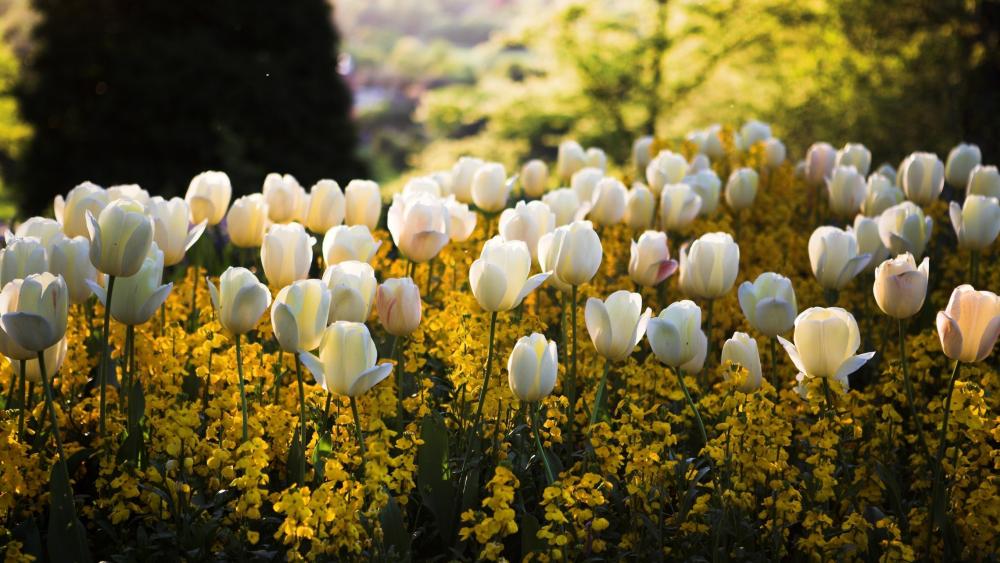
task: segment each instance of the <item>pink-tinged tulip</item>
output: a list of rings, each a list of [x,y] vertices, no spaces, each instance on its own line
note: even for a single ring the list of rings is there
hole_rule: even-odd
[[[880,309],[889,316],[898,319],[906,319],[918,313],[922,307],[926,296],[929,273],[929,259],[925,257],[918,268],[912,254],[906,253],[883,262],[876,268],[873,289],[875,299]]]
[[[955,288],[945,309],[938,313],[936,323],[943,351],[951,359],[968,363],[980,362],[989,356],[1000,334],[1000,297],[989,291],[977,291],[970,285],[966,284]]]
[[[805,176],[808,183],[813,186],[821,186],[832,173],[837,155],[836,149],[828,143],[822,142],[812,144],[808,150],[805,161]]]
[[[410,335],[420,324],[422,313],[422,303],[419,289],[411,278],[389,278],[376,288],[375,305],[381,325],[390,334],[398,337]]]
[[[628,266],[628,272],[631,279],[640,286],[651,287],[658,285],[675,273],[678,267],[678,261],[671,259],[667,234],[656,231],[646,231],[639,237],[638,241],[632,241],[630,249],[630,258]]]

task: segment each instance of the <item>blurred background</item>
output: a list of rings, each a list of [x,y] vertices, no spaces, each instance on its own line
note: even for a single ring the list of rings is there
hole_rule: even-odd
[[[448,168],[460,154],[473,154],[514,167],[528,157],[553,158],[560,139],[575,138],[585,146],[600,146],[619,164],[628,158],[633,138],[648,133],[673,142],[692,129],[718,123],[738,125],[751,117],[771,122],[796,159],[812,141],[862,142],[872,150],[875,162],[896,162],[913,150],[931,150],[943,157],[960,140],[979,144],[985,162],[1000,161],[1000,0],[588,0],[196,0],[0,0],[0,169],[0,219],[23,218],[51,206],[52,197],[87,179],[104,186],[132,182],[161,195],[183,195],[190,177],[207,168],[228,171],[238,194],[259,191],[267,171],[291,172],[305,187],[322,178],[371,177],[390,187],[409,172]]]

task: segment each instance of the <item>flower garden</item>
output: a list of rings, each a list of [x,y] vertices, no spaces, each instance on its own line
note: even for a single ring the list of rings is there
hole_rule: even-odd
[[[565,141],[555,162],[529,161],[513,174],[499,164],[464,156],[449,170],[413,179],[388,198],[373,181],[319,182],[307,192],[291,175],[269,174],[261,193],[234,199],[227,175],[210,171],[194,177],[185,199],[163,200],[135,186],[79,185],[54,203],[54,218],[32,218],[10,233],[0,254],[0,402],[0,548],[6,561],[174,560],[563,561],[604,560],[997,560],[1000,541],[1000,365],[993,351],[1000,329],[1000,272],[995,241],[1000,230],[1000,175],[968,144],[945,157],[916,152],[897,166],[875,166],[865,146],[814,144],[796,160],[764,123],[697,130],[681,143],[639,139],[630,162],[609,163],[602,150]]]

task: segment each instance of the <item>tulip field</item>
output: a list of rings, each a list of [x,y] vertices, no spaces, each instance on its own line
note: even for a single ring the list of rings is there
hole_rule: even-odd
[[[713,126],[674,141],[645,137],[635,141],[630,162],[610,162],[602,149],[564,140],[555,159],[504,164],[466,155],[450,169],[410,177],[395,194],[369,180],[319,181],[307,191],[292,174],[268,174],[260,192],[236,198],[224,171],[195,175],[185,198],[162,199],[136,185],[101,187],[85,181],[54,201],[53,216],[28,219],[7,234],[0,264],[0,549],[5,561],[201,561],[623,561],[995,561],[1000,559],[1000,361],[994,351],[1000,330],[999,264],[1000,175],[974,145],[959,145],[946,156],[916,151],[900,163],[877,164],[863,143],[786,148],[766,124],[754,120],[739,127]]]

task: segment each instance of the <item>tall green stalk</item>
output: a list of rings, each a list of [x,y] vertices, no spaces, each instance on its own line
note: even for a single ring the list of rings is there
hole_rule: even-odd
[[[703,444],[707,445],[708,438],[704,423],[699,411],[689,392],[689,391],[684,381],[683,375],[679,368],[675,368],[674,370],[680,386],[687,402],[695,417],[699,429]]]
[[[107,379],[110,360],[110,320],[113,292],[116,277],[109,274],[106,304],[104,313],[102,354],[99,366],[99,384],[100,388],[99,411],[99,435],[103,437],[106,433],[106,395]]]
[[[606,389],[607,379],[611,368],[611,364],[610,360],[606,360],[605,363],[603,373],[598,387],[594,405],[591,413],[590,422],[591,427],[596,423],[599,417],[599,413],[603,402]]]
[[[914,390],[909,373],[906,349],[905,328],[905,322],[902,318],[898,320],[900,357],[905,389],[910,409],[911,417],[916,428],[921,447],[926,453],[927,447],[922,425],[920,421],[916,407]]]
[[[366,455],[366,448],[363,431],[355,397],[351,396],[350,399],[350,404],[355,424],[356,435],[362,460],[362,466],[364,466],[364,462]]]
[[[948,385],[946,400],[944,404],[944,414],[939,437],[939,444],[933,471],[931,499],[932,505],[932,512],[929,518],[928,540],[932,537],[935,520],[935,515],[944,510],[947,503],[947,491],[943,487],[943,460],[947,445],[947,433],[950,416],[950,407],[955,385],[960,369],[960,362],[956,360]]]
[[[542,458],[545,469],[548,484],[551,485],[556,481],[555,473],[545,452],[540,436],[538,424],[538,415],[539,405],[535,403],[528,406],[530,422],[534,435],[539,456]]]
[[[299,438],[300,450],[304,461],[306,445],[306,431],[307,427],[306,406],[306,400],[303,380],[302,376],[300,359],[298,354],[293,354],[295,361],[295,366],[299,393],[300,407],[300,431]],[[304,463],[300,463],[300,471],[299,480],[300,484],[304,479],[304,472],[305,470]]]
[[[47,377],[44,358],[44,350],[38,352],[39,369],[41,377],[48,412],[50,416],[51,432],[55,439],[59,458],[58,465],[68,486],[71,486],[66,457],[62,443],[62,439],[58,424],[58,419],[54,407],[54,399],[51,387],[51,383]],[[71,526],[75,526],[77,522],[75,502],[72,501],[72,492],[70,495],[70,507],[71,517],[69,520]],[[62,530],[63,534],[71,530]]]
[[[472,432],[470,435],[470,448],[472,442],[479,434],[482,418],[482,413],[492,372],[492,367],[494,352],[495,330],[498,312],[491,312],[487,361],[484,373],[483,384],[480,391],[476,410],[473,422]]]
[[[235,341],[237,360],[237,366],[242,414],[242,442],[248,441],[248,410],[246,397],[242,355],[241,348],[241,341],[242,335],[236,334]]]
[[[27,405],[26,388],[26,360],[21,359],[19,362],[20,373],[19,380],[19,399],[20,405],[18,417],[18,437],[23,439],[23,433],[25,417],[25,413]]]
[[[571,292],[571,304],[572,353],[571,368],[569,386],[569,405],[570,411],[569,422],[571,433],[574,426],[574,417],[577,394],[577,360],[578,356],[577,333],[577,314],[578,292],[578,286],[573,285]]]

